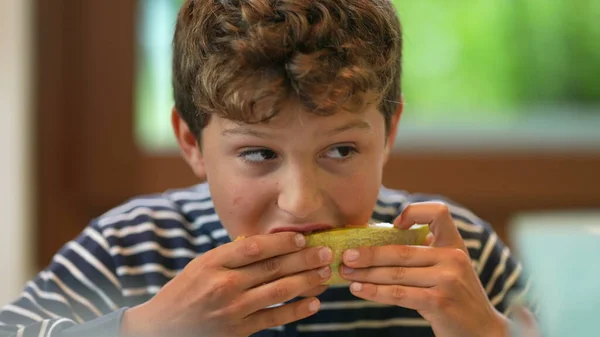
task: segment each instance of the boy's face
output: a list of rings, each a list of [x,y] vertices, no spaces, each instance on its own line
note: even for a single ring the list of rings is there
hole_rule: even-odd
[[[193,135],[174,110],[173,123],[178,140],[186,159],[197,175],[205,174],[210,187],[211,194],[220,219],[232,238],[288,230],[303,232],[325,228],[364,224],[369,221],[376,201],[381,181],[383,168],[389,148],[393,144],[401,108],[392,120],[390,131],[386,137],[384,117],[374,106],[368,106],[363,112],[355,113],[340,111],[330,116],[319,116],[302,110],[290,104],[266,124],[241,124],[213,115],[202,133],[202,151],[197,148]]]

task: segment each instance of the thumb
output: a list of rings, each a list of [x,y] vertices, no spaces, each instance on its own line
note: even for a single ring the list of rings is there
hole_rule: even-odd
[[[464,244],[448,208],[444,203],[438,202],[425,202],[421,203],[415,203],[408,206],[394,222],[394,226],[401,229],[407,229],[416,224],[425,224],[429,225],[430,230],[433,235],[433,241],[432,243],[434,247],[450,247],[459,248],[466,251]]]

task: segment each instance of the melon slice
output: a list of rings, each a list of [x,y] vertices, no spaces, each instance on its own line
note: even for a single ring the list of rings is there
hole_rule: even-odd
[[[353,248],[372,246],[399,245],[421,245],[425,243],[426,237],[430,232],[428,225],[415,225],[406,230],[399,229],[388,223],[377,223],[362,227],[350,227],[338,228],[314,233],[306,235],[307,242],[307,246],[311,247],[318,246],[326,246],[332,249],[334,256],[333,261],[330,265],[332,272],[332,276],[324,285],[341,285],[350,283],[339,275],[339,269],[342,262],[342,255],[345,250]]]

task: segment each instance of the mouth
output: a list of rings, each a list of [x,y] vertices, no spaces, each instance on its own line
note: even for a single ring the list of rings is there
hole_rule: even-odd
[[[327,229],[324,229],[320,230],[312,230],[301,232],[302,234],[306,235],[322,232],[327,231]]]
[[[273,233],[284,232],[292,232],[301,233],[305,235],[312,234],[329,230],[334,228],[333,226],[324,224],[312,224],[308,225],[301,225],[291,226],[279,227],[269,230],[269,234]]]

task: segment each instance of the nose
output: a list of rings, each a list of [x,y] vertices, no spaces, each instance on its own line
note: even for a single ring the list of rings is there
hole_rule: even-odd
[[[309,172],[309,170],[297,170],[285,175],[279,181],[280,190],[277,202],[278,207],[285,212],[299,219],[307,218],[321,207],[323,202],[322,187],[318,182],[315,172]]]

